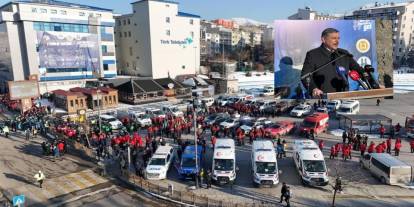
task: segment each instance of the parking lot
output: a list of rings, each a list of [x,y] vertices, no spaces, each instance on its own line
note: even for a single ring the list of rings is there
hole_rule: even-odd
[[[395,186],[383,185],[366,170],[361,168],[359,162],[359,152],[353,151],[353,156],[352,160],[345,161],[339,160],[329,160],[329,149],[334,143],[341,142],[343,138],[334,136],[328,133],[319,134],[316,139],[325,141],[325,147],[323,151],[328,169],[331,183],[335,180],[336,175],[340,175],[343,180],[344,189],[343,193],[337,196],[337,206],[345,206],[358,204],[365,206],[376,206],[380,205],[389,206],[414,206],[414,200],[413,191]],[[253,186],[253,179],[251,161],[251,147],[248,143],[244,146],[236,146],[236,166],[238,166],[237,177],[234,185],[215,186],[211,189],[200,189],[194,190],[197,194],[204,195],[217,199],[233,200],[235,202],[244,202],[246,203],[261,200],[275,203],[279,201],[280,191],[281,185],[271,188],[266,187],[262,188],[257,188]],[[290,185],[293,191],[292,205],[296,206],[327,206],[331,205],[333,193],[331,185],[320,187],[306,187],[302,185],[301,180],[293,162],[292,156],[290,151],[288,151],[286,158],[278,159],[278,168],[283,172],[280,176],[280,183],[285,182]],[[398,95],[393,99],[383,99],[380,107],[375,106],[375,100],[361,100],[361,114],[383,114],[393,119],[393,124],[400,123],[403,125],[406,116],[414,113],[414,107],[411,102],[413,95]],[[171,184],[177,189],[188,190],[190,186],[194,186],[194,182],[180,180],[176,169],[173,166],[168,173],[168,179],[161,181],[151,181],[156,183]],[[413,154],[409,153],[409,145],[408,141],[403,139],[402,150],[399,159],[413,166],[414,165]],[[210,146],[205,155],[205,161],[203,165],[206,169],[211,168],[212,156],[212,150]],[[298,124],[304,119],[300,118],[293,118],[286,115],[279,117],[271,118],[273,122],[288,120],[294,121]],[[295,139],[302,139],[297,134],[281,137],[288,142],[288,149],[292,149],[289,146]],[[329,122],[329,131],[338,128],[338,121],[332,118]],[[380,139],[373,138],[368,140],[378,143]],[[206,135],[209,141],[209,132]],[[194,139],[190,136],[187,136],[188,139]]]

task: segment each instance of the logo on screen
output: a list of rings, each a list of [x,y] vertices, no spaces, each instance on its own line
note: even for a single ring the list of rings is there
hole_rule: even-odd
[[[357,52],[364,53],[365,53],[369,51],[370,49],[370,42],[366,39],[362,39],[358,40],[356,44],[356,49],[359,51]]]
[[[364,67],[366,65],[372,65],[371,62],[370,58],[366,56],[361,56],[363,57],[358,58],[357,62],[360,66]]]

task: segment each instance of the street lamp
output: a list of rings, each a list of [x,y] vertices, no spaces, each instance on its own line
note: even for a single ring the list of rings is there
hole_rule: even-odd
[[[200,171],[199,167],[197,166],[199,165],[198,160],[198,146],[197,131],[198,127],[197,126],[197,115],[196,110],[197,104],[195,103],[198,103],[198,98],[196,97],[194,97],[193,102],[193,108],[194,126],[194,132],[195,150],[195,157],[196,171],[197,175],[195,176],[196,188],[197,189],[199,185],[198,184],[198,178]]]

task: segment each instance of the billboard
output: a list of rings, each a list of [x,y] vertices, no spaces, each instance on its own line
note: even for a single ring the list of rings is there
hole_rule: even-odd
[[[340,36],[339,47],[348,51],[356,62],[362,67],[366,65],[371,65],[374,69],[372,76],[378,79],[376,42],[376,29],[374,20],[341,20],[319,21],[289,20],[277,20],[274,22],[275,42],[275,58],[274,62],[275,80],[275,87],[286,87],[290,88],[288,98],[307,98],[306,88],[301,82],[302,71],[307,53],[313,49],[321,47],[321,32],[327,28],[333,28],[339,31]],[[355,81],[349,77],[345,77],[349,91],[355,91],[362,90],[359,82]]]
[[[39,92],[38,81],[36,80],[29,80],[25,81],[9,81],[8,84],[9,92],[11,101],[12,100],[28,99],[32,98],[39,97]]]
[[[37,48],[39,56],[39,68],[50,68],[57,69],[62,72],[65,72],[64,69],[75,68],[85,69],[89,71],[100,71],[100,60],[98,34],[64,32],[42,31],[37,31],[38,48]]]

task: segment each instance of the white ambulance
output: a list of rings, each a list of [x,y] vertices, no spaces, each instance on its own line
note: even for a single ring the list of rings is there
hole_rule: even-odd
[[[255,185],[259,187],[263,185],[273,186],[279,184],[279,178],[277,162],[275,149],[273,143],[269,140],[255,140],[252,145],[252,153],[251,158],[252,162],[253,180]]]
[[[175,154],[174,149],[172,146],[159,146],[156,151],[151,158],[147,166],[145,171],[145,175],[146,179],[153,180],[157,180],[166,179],[168,170],[169,170]]]
[[[296,167],[302,179],[303,184],[306,185],[324,186],[328,185],[329,180],[328,176],[328,172],[323,155],[317,144],[311,140],[295,140],[293,147],[293,156]]]
[[[236,178],[236,174],[235,143],[233,139],[217,139],[214,149],[212,168],[213,179],[216,183],[220,185],[229,183],[233,182]]]

